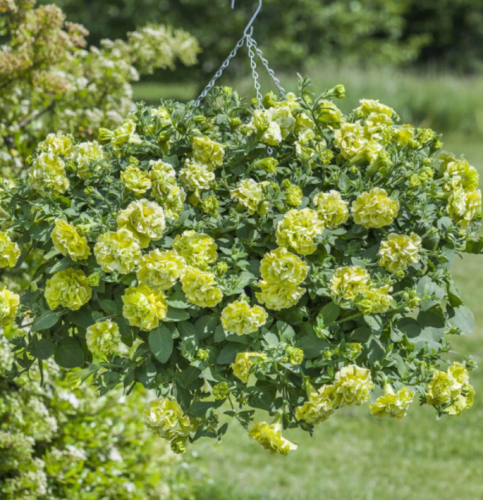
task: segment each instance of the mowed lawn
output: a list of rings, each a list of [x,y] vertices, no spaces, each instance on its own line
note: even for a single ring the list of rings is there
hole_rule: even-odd
[[[401,421],[375,419],[368,413],[368,406],[343,409],[318,426],[313,438],[301,431],[287,432],[287,437],[299,444],[299,449],[286,457],[272,456],[251,440],[237,422],[232,422],[221,446],[205,439],[190,448],[187,455],[207,470],[213,484],[199,493],[199,500],[478,500],[483,498],[483,256],[467,256],[456,261],[453,272],[467,302],[476,315],[476,332],[471,336],[454,338],[453,345],[459,355],[472,354],[482,367],[471,374],[476,391],[475,406],[457,419],[447,417],[437,421],[434,410],[428,406],[420,407],[417,401],[413,403],[408,417]],[[483,138],[454,137],[445,137],[445,149],[458,154],[464,154],[483,176]],[[157,92],[153,86],[150,97]]]

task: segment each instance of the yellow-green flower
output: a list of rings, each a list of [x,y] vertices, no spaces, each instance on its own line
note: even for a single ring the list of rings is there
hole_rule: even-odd
[[[184,184],[189,190],[199,194],[199,191],[208,190],[215,179],[215,175],[211,169],[211,166],[188,159],[185,164],[185,166],[180,172],[180,177]]]
[[[290,210],[285,214],[283,219],[278,223],[276,233],[276,241],[279,246],[287,247],[291,247],[298,253],[302,255],[309,255],[315,252],[317,248],[313,241],[318,235],[322,234],[324,227],[323,222],[318,218],[317,213],[313,210],[306,208],[299,211],[294,209]]]
[[[303,420],[308,423],[314,425],[326,420],[330,417],[337,407],[336,406],[334,396],[334,385],[324,385],[317,391],[309,384],[307,384],[307,388],[308,400],[301,406],[297,407],[296,412],[296,416],[297,420]]]
[[[253,214],[257,212],[260,204],[264,199],[262,184],[257,182],[252,179],[244,179],[237,184],[236,188],[230,191],[231,198],[237,201],[241,205],[247,208],[249,214]]]
[[[446,190],[450,191],[460,187],[469,192],[474,191],[478,188],[479,182],[479,175],[477,170],[473,167],[462,157],[461,159],[457,160],[453,157],[452,161],[446,161],[441,164],[441,169],[446,181],[445,188]]]
[[[160,398],[151,402],[144,413],[145,421],[147,427],[164,439],[171,441],[178,438],[185,438],[189,435],[191,428],[191,423],[189,417],[184,414],[179,404],[175,401],[164,398]]]
[[[323,125],[330,126],[338,125],[341,121],[342,117],[342,113],[340,109],[336,105],[330,101],[322,100],[317,110],[318,115],[316,120]]]
[[[390,118],[394,111],[388,106],[381,103],[377,100],[360,99],[360,106],[354,111],[359,112],[364,116],[368,116],[372,113],[379,113],[384,115]]]
[[[364,315],[378,314],[387,312],[391,306],[393,298],[389,293],[392,289],[391,285],[386,285],[379,288],[367,288],[362,294],[362,300],[356,306],[362,311]]]
[[[189,265],[202,269],[207,269],[209,264],[213,263],[218,258],[217,250],[217,246],[213,238],[205,234],[198,233],[191,230],[183,232],[181,235],[177,235],[173,243],[173,249],[186,260]]]
[[[55,221],[55,227],[51,234],[51,238],[55,248],[61,252],[62,254],[70,257],[74,261],[87,259],[91,253],[88,244],[87,239],[84,237],[79,235],[75,228],[67,223],[64,219],[59,219]]]
[[[399,202],[388,197],[386,190],[379,188],[374,188],[369,192],[365,192],[358,196],[357,200],[352,204],[352,210],[355,222],[367,228],[380,228],[392,223],[398,214],[399,208]]]
[[[328,229],[333,229],[347,222],[349,215],[348,202],[343,201],[339,192],[332,189],[329,193],[320,193],[313,199],[317,207],[317,213],[319,218]]]
[[[386,240],[382,241],[379,250],[379,265],[389,271],[393,273],[397,271],[404,271],[412,264],[419,262],[420,258],[420,253],[422,246],[421,238],[413,232],[410,236],[391,233]]]
[[[21,253],[20,249],[17,243],[11,241],[11,239],[4,233],[0,231],[0,268],[10,268],[15,266]]]
[[[72,156],[77,168],[77,174],[81,179],[85,180],[89,178],[101,168],[101,163],[106,157],[106,153],[102,146],[96,141],[89,141],[80,143],[76,146]]]
[[[353,300],[359,295],[367,291],[370,277],[367,271],[358,266],[350,266],[336,269],[330,283],[330,289],[332,294],[336,299]]]
[[[12,292],[5,288],[0,290],[0,327],[5,327],[13,322],[17,313],[20,302],[20,299],[19,295]]]
[[[105,355],[113,353],[118,347],[121,341],[121,337],[118,325],[110,320],[96,323],[88,327],[86,333],[86,341],[88,349],[95,354]]]
[[[334,391],[334,396],[337,406],[354,405],[360,405],[370,400],[370,392],[374,389],[374,385],[372,381],[370,370],[354,365],[348,365],[340,370],[335,376]]]
[[[123,315],[128,321],[130,325],[138,327],[144,331],[149,331],[157,327],[160,321],[166,317],[168,308],[164,294],[160,291],[152,289],[144,284],[136,287],[131,286],[125,292],[122,298],[123,304]]]
[[[277,167],[279,163],[276,159],[271,157],[267,157],[256,161],[254,164],[254,168],[259,168],[271,174],[275,174],[277,173],[276,168]]]
[[[231,366],[234,375],[240,380],[247,385],[249,379],[250,373],[251,368],[257,364],[258,360],[266,360],[266,355],[261,353],[253,352],[243,352],[237,354],[235,361]]]
[[[213,167],[222,165],[225,152],[223,146],[207,137],[200,137],[198,136],[193,138],[192,142],[194,159],[199,162]]]
[[[39,143],[38,147],[40,151],[56,154],[56,155],[61,154],[64,156],[68,156],[72,150],[73,146],[71,137],[65,135],[60,132],[56,134],[52,133],[48,134],[44,141]]]
[[[65,163],[59,156],[53,153],[41,153],[36,158],[32,166],[28,172],[28,183],[30,188],[44,196],[61,195],[67,190],[70,184],[65,172]]]
[[[455,383],[455,379],[447,374],[449,373],[439,371],[435,371],[431,382],[429,383],[427,397],[427,401],[430,405],[437,406],[451,404],[460,394],[461,384]]]
[[[362,152],[367,144],[367,140],[364,135],[364,130],[360,123],[354,123],[342,122],[339,129],[336,129],[334,133],[334,144],[340,151],[342,156],[349,159],[354,157]]]
[[[202,207],[204,212],[213,216],[216,217],[218,213],[219,207],[219,203],[218,198],[214,195],[209,195],[204,199],[202,203]]]
[[[301,188],[297,186],[289,186],[285,191],[285,201],[288,205],[296,207],[302,204],[303,193]]]
[[[280,310],[291,307],[297,304],[301,297],[305,293],[306,289],[289,283],[283,284],[272,283],[264,281],[260,281],[258,284],[262,291],[256,293],[257,300],[269,309],[276,310]]]
[[[152,184],[154,196],[162,196],[168,194],[173,187],[177,186],[176,173],[172,165],[161,160],[151,160],[149,164],[151,168],[149,174]]]
[[[233,333],[239,336],[244,335],[248,335],[255,332],[266,323],[268,316],[267,312],[261,307],[256,305],[252,307],[245,301],[242,300],[233,302],[227,305],[222,312],[221,318],[221,322],[225,331],[229,333]]]
[[[94,248],[94,252],[97,262],[106,273],[116,272],[123,274],[127,274],[133,271],[134,267],[139,261],[141,257],[141,251],[138,239],[129,231],[124,228],[116,232],[108,232],[100,235]]]
[[[260,270],[263,280],[271,284],[290,285],[298,285],[304,281],[307,275],[309,268],[298,256],[290,252],[284,247],[280,247],[275,250],[264,255],[260,265]]]
[[[216,286],[217,284],[214,275],[210,273],[201,271],[194,267],[188,266],[185,271],[181,279],[182,287],[188,301],[200,307],[214,307],[222,300],[223,295],[220,289]]]
[[[157,203],[149,201],[145,199],[131,202],[125,210],[121,210],[117,216],[118,230],[126,229],[131,232],[138,240],[141,248],[146,248],[149,244],[151,240],[155,241],[161,239],[166,226],[165,222],[164,211]]]
[[[71,310],[78,310],[92,298],[92,289],[89,284],[87,277],[82,270],[76,270],[69,268],[54,274],[52,278],[47,280],[45,290],[45,297],[51,310],[55,310],[60,306],[65,307]]]
[[[456,397],[449,407],[448,407],[443,411],[451,416],[459,416],[463,412],[469,409],[473,406],[474,398],[474,389],[471,385],[466,384],[462,389],[461,393]]]
[[[448,200],[447,209],[449,215],[456,224],[464,228],[468,227],[475,218],[481,217],[482,205],[482,198],[480,189],[472,192],[466,192],[461,186],[453,190]]]
[[[271,425],[266,422],[255,422],[249,432],[250,438],[257,440],[264,448],[272,453],[277,453],[286,456],[289,452],[297,449],[299,447],[282,436],[282,427],[280,422]]]
[[[166,290],[174,286],[181,277],[186,266],[185,260],[174,251],[167,251],[161,252],[158,248],[143,256],[137,272],[137,277],[140,283],[154,289],[162,290]]]
[[[129,190],[137,194],[143,194],[152,187],[152,183],[150,178],[148,174],[140,169],[134,165],[129,165],[125,171],[121,172],[121,179]]]
[[[408,409],[413,400],[414,392],[407,387],[403,387],[395,394],[393,390],[389,388],[385,395],[378,398],[375,403],[370,405],[369,409],[372,415],[380,417],[390,417],[398,419],[404,418],[407,414]]]
[[[121,126],[114,130],[112,134],[111,141],[112,146],[115,151],[119,151],[122,145],[128,142],[140,142],[140,137],[136,133],[136,123],[131,120],[127,120],[121,124]]]
[[[184,190],[176,185],[170,188],[166,193],[159,195],[156,199],[160,204],[164,211],[166,218],[172,220],[177,220],[182,212],[184,208],[184,203],[186,199],[186,194]]]
[[[399,127],[394,127],[393,132],[393,139],[401,145],[406,145],[413,137],[415,133],[414,127],[410,125],[402,125]]]

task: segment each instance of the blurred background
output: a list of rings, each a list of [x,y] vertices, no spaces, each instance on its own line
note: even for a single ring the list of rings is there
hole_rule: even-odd
[[[298,73],[310,76],[317,91],[342,83],[347,87],[347,98],[339,104],[346,111],[355,107],[360,97],[377,99],[397,110],[403,122],[434,129],[444,134],[444,149],[464,156],[483,173],[483,0],[264,0],[263,9],[255,23],[254,37],[286,88],[295,90]],[[483,496],[483,374],[481,368],[472,375],[477,397],[473,409],[459,418],[446,418],[436,422],[434,412],[414,404],[409,416],[402,421],[377,420],[359,409],[342,411],[335,417],[317,427],[314,438],[296,431],[287,437],[300,444],[299,451],[287,457],[270,456],[233,423],[222,446],[204,441],[189,449],[186,458],[206,470],[212,481],[195,494],[201,500],[301,499],[362,500],[481,500]],[[194,99],[237,42],[255,7],[256,0],[238,0],[234,11],[229,0],[57,0],[39,2],[56,4],[62,8],[70,21],[82,23],[89,31],[88,42],[97,45],[102,38],[125,38],[126,33],[153,23],[169,24],[186,30],[197,38],[203,50],[196,66],[150,75],[134,85],[134,99],[156,104],[160,98]],[[454,272],[464,297],[475,313],[477,327],[474,336],[454,339],[454,345],[461,354],[471,354],[482,365],[483,349],[483,268],[475,255],[455,263]],[[248,97],[254,96],[245,49],[241,49],[220,83],[231,86]],[[274,90],[261,67],[262,91]]]

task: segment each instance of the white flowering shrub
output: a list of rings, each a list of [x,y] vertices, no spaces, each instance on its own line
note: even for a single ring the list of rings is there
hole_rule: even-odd
[[[467,374],[475,365],[468,359],[440,371],[449,346],[448,335],[467,334],[473,330],[473,318],[456,289],[449,271],[456,253],[480,253],[483,245],[477,238],[482,213],[477,171],[463,159],[441,151],[441,138],[432,131],[399,124],[395,111],[376,101],[366,100],[345,116],[330,99],[344,97],[342,85],[315,97],[304,79],[298,96],[290,94],[280,99],[269,93],[262,102],[245,103],[229,88],[215,89],[198,110],[171,100],[158,109],[140,108],[116,130],[101,129],[98,141],[79,142],[51,133],[38,147],[31,166],[14,185],[2,184],[1,205],[6,231],[1,238],[2,268],[20,264],[31,248],[43,252],[43,260],[27,288],[20,295],[3,289],[0,309],[3,325],[15,320],[25,334],[12,340],[15,357],[12,378],[51,357],[64,368],[81,367],[80,379],[92,378],[102,394],[121,384],[128,390],[139,383],[158,394],[145,413],[146,424],[179,452],[201,437],[221,438],[227,428],[219,420],[220,412],[237,419],[267,450],[284,454],[297,447],[282,436],[282,429],[300,427],[308,432],[343,406],[368,404],[375,416],[403,418],[414,398],[435,407],[439,415],[458,415],[472,406],[473,391]],[[253,423],[255,408],[268,412],[267,420]],[[124,354],[121,346],[133,346],[133,356]]]
[[[156,69],[173,69],[176,61],[188,66],[195,65],[199,48],[197,40],[186,32],[161,25],[151,25],[127,34],[127,40],[102,40],[99,47],[91,46],[87,49],[86,37],[88,33],[84,26],[66,21],[64,13],[56,5],[41,5],[35,8],[36,0],[0,0],[0,168],[4,176],[23,167],[39,141],[51,130],[62,131],[87,140],[97,136],[99,127],[116,127],[134,108],[131,83],[139,80],[140,75],[150,74]],[[79,153],[95,159],[96,149],[79,146]]]
[[[0,341],[0,497],[4,500],[61,500],[67,498],[74,500],[187,500],[193,498],[194,488],[202,479],[193,467],[181,462],[164,440],[154,440],[139,416],[145,405],[144,391],[136,391],[127,398],[118,389],[99,399],[93,387],[71,388],[67,377],[51,359],[43,365],[44,384],[40,386],[39,370],[32,370],[30,379],[26,376],[12,383],[4,377],[13,360],[6,337],[2,334]]]

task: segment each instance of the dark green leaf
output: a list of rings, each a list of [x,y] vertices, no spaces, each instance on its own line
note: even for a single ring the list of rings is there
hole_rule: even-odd
[[[47,360],[53,353],[53,344],[47,339],[40,339],[32,351],[32,355],[36,358],[42,360]]]
[[[221,365],[225,365],[230,364],[234,362],[237,354],[245,349],[245,346],[235,343],[230,343],[225,346],[221,351],[217,359],[217,363]]]
[[[214,315],[208,315],[202,317],[197,320],[195,324],[196,334],[199,339],[202,340],[214,334],[217,327],[218,321],[217,317]]]
[[[100,301],[100,305],[103,311],[108,315],[112,316],[116,316],[121,314],[121,309],[117,302],[108,299],[104,299]]]
[[[332,301],[324,306],[321,310],[319,314],[321,314],[324,322],[324,326],[328,327],[332,325],[336,321],[339,316],[341,310],[339,306]]]
[[[57,364],[64,368],[70,369],[82,366],[85,360],[83,351],[77,339],[73,337],[66,337],[61,340],[55,351],[55,355],[54,357]]]
[[[148,341],[151,351],[156,358],[161,364],[167,362],[171,355],[173,348],[173,341],[171,332],[165,326],[160,326],[154,329],[150,332],[148,337]]]
[[[63,313],[60,311],[54,312],[56,311],[46,311],[38,317],[35,320],[32,326],[32,331],[37,332],[49,329],[56,325],[60,319]]]
[[[210,409],[214,407],[216,403],[215,402],[207,401],[197,401],[193,403],[192,403],[188,411],[188,414],[194,417],[204,417],[209,409]]]
[[[168,309],[167,316],[162,320],[165,322],[176,322],[185,321],[189,319],[190,317],[189,313],[183,310],[170,307],[168,307]]]

